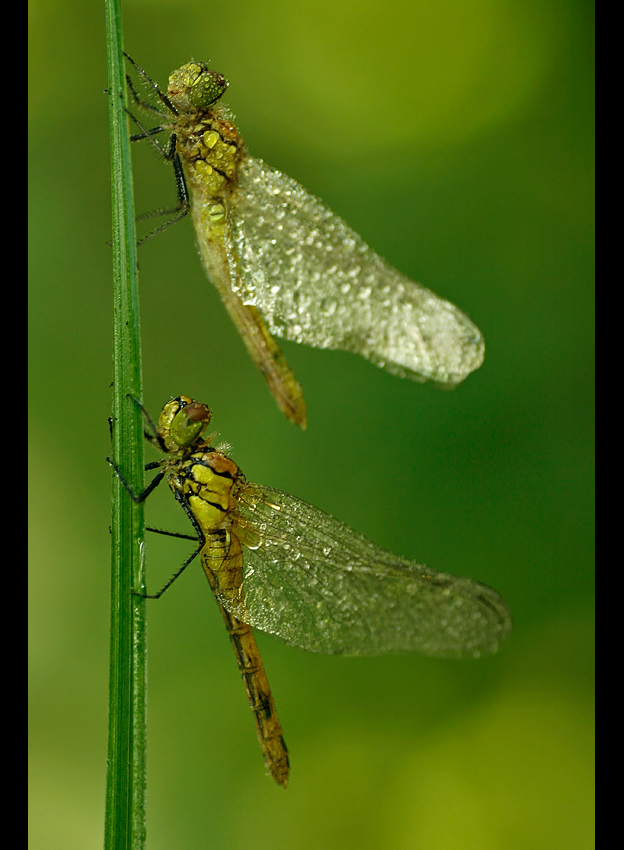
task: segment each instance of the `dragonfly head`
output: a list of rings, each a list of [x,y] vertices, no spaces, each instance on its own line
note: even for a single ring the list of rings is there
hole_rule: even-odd
[[[168,85],[168,96],[175,107],[182,113],[194,112],[208,109],[220,99],[228,87],[228,82],[224,76],[208,68],[207,64],[200,62],[190,62],[170,74]]]
[[[185,396],[181,396],[172,399],[166,404],[160,415],[158,425],[158,432],[168,451],[172,452],[187,448],[194,445],[208,425],[211,418],[211,411],[206,405]]]

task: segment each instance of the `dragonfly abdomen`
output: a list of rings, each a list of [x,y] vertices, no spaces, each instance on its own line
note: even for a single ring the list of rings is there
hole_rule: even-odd
[[[225,604],[241,612],[245,610],[242,568],[243,560],[241,545],[237,537],[224,528],[208,534],[201,555],[202,565],[224,620],[233,648],[254,717],[258,737],[267,769],[277,783],[286,787],[289,773],[289,757],[271,690],[261,657],[251,627],[228,611]]]
[[[260,654],[251,627],[237,619],[218,603],[227,628],[254,717],[259,742],[262,749],[266,768],[278,784],[287,787],[290,766],[288,752],[280,722],[278,718],[272,693]]]

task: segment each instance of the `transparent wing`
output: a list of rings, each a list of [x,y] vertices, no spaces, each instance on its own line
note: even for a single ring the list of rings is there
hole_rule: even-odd
[[[251,156],[242,162],[238,174],[238,185],[229,214],[229,228],[225,235],[232,285],[245,303],[254,305],[262,312],[273,335],[321,348],[338,349],[358,353],[391,372],[420,381],[431,380],[448,385],[456,384],[481,365],[485,349],[479,329],[457,307],[404,276],[371,250],[364,241],[320,201],[292,179]]]
[[[474,657],[495,652],[511,631],[511,618],[508,608],[497,592],[485,585],[467,579],[454,577],[403,559],[384,550],[329,515],[279,490],[247,483],[239,495],[238,533],[243,543],[243,596],[236,599],[221,598],[222,604],[238,618],[293,645],[309,651],[330,654],[371,655],[395,652],[414,652],[443,657]]]

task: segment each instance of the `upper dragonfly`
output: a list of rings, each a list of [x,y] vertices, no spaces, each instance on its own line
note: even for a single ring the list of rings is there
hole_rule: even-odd
[[[129,81],[134,100],[165,118],[161,126],[148,130],[132,116],[142,130],[133,139],[149,138],[174,165],[180,201],[173,222],[191,210],[204,270],[215,285],[254,362],[259,367],[282,412],[292,421],[305,428],[306,412],[301,389],[272,336],[321,348],[339,349],[360,354],[392,373],[418,381],[431,380],[445,386],[454,386],[482,364],[485,346],[480,331],[461,310],[393,268],[370,248],[346,223],[294,180],[249,154],[227,108],[217,104],[229,85],[227,79],[201,62],[189,62],[170,75],[167,94],[130,58],[136,70],[158,96],[167,114],[142,101]],[[167,147],[161,147],[153,137],[165,129],[172,133]]]

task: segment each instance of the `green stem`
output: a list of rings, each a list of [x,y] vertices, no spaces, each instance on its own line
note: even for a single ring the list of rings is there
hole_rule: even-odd
[[[145,621],[145,601],[130,591],[143,589],[142,557],[144,528],[143,505],[134,503],[117,477],[113,477],[110,674],[108,761],[105,832],[105,850],[138,850],[145,845],[146,660]],[[137,493],[143,489],[144,470],[141,412],[126,396],[142,399],[141,349],[135,223],[128,120],[123,108],[127,103],[123,54],[120,0],[106,0],[112,176],[114,313],[113,456],[126,481]]]

